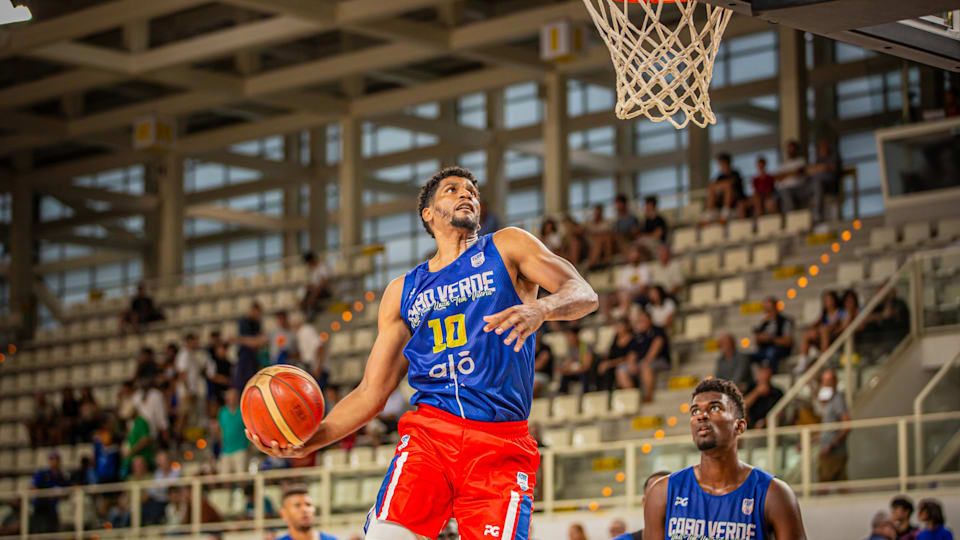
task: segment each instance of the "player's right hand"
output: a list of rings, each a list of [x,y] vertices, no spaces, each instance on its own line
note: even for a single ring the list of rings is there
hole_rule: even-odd
[[[275,440],[267,442],[262,440],[255,434],[245,429],[245,435],[260,451],[274,457],[287,459],[290,458],[302,458],[308,456],[317,449],[308,446],[298,446],[286,445],[282,446]]]

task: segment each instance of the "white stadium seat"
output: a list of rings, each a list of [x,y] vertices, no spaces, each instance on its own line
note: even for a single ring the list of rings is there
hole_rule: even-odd
[[[688,339],[700,339],[712,335],[712,319],[709,313],[699,313],[685,317],[683,336]]]
[[[544,431],[543,436],[543,441],[548,447],[555,448],[565,448],[571,446],[572,436],[571,429],[561,428],[558,429],[549,429]]]
[[[896,243],[896,232],[894,228],[890,227],[881,227],[871,230],[869,244],[872,249],[879,250],[894,246]]]
[[[579,395],[562,395],[554,398],[552,402],[551,420],[565,422],[576,418],[579,414],[579,403],[580,399]]]
[[[746,280],[742,278],[732,278],[723,280],[720,284],[719,302],[725,304],[743,301],[746,297],[746,291],[747,287]]]
[[[334,481],[332,504],[333,508],[339,508],[360,505],[360,484],[359,480],[348,478],[339,478]]]
[[[529,420],[532,423],[543,423],[549,420],[550,410],[550,398],[536,398],[532,400],[531,410]]]
[[[707,282],[695,284],[690,287],[690,305],[693,307],[703,307],[713,305],[716,301],[717,295],[715,282]]]
[[[864,266],[862,261],[852,261],[841,263],[838,267],[837,280],[836,280],[839,285],[848,285],[860,283],[864,280]]]
[[[639,407],[641,398],[641,393],[639,389],[633,388],[629,389],[622,389],[614,390],[611,397],[611,402],[610,411],[612,415],[623,416],[635,414],[639,411]]]
[[[577,428],[573,431],[571,440],[572,446],[577,447],[596,445],[602,442],[601,429],[599,426],[588,426]]]
[[[725,239],[725,229],[723,225],[718,224],[706,225],[701,229],[699,246],[703,248],[715,247],[723,243]]]
[[[960,238],[960,218],[946,218],[939,220],[937,228],[938,232],[937,237],[939,242],[948,242],[958,238]]]
[[[909,223],[903,227],[903,233],[901,243],[909,247],[917,246],[926,242],[931,239],[931,229],[929,223],[925,221],[921,222]]]
[[[697,231],[695,227],[688,227],[678,229],[673,232],[673,246],[672,250],[676,253],[683,252],[696,246],[696,238]]]
[[[714,275],[720,268],[721,261],[720,258],[720,253],[716,252],[710,253],[702,253],[696,254],[694,258],[695,272],[694,272],[696,276],[704,277]]]
[[[885,281],[895,273],[898,267],[897,260],[893,258],[877,259],[871,265],[870,276],[870,280],[874,282]]]
[[[374,450],[372,447],[358,446],[352,449],[349,453],[349,462],[352,467],[359,467],[372,464],[375,462],[374,455]]]
[[[600,391],[596,392],[590,392],[583,394],[581,402],[581,411],[580,418],[590,420],[604,417],[608,415],[609,411],[609,393],[605,391]]]
[[[371,328],[362,328],[356,330],[354,333],[352,342],[353,346],[353,352],[364,353],[368,353],[372,347],[375,339],[375,331]]]
[[[758,269],[773,267],[779,264],[780,260],[779,245],[775,243],[756,245],[753,250],[753,258],[751,268]]]
[[[822,304],[820,299],[815,298],[805,300],[803,306],[802,323],[808,325],[814,324],[820,318],[822,310]]]
[[[774,215],[763,216],[757,219],[756,227],[757,225],[756,237],[763,239],[778,236],[782,230],[782,216],[778,214]]]
[[[726,272],[739,272],[748,268],[749,266],[749,252],[748,248],[744,247],[743,248],[729,249],[724,252],[723,270]]]
[[[808,210],[799,210],[795,211],[789,212],[786,215],[785,231],[789,233],[801,233],[809,231],[812,227],[812,213]]]
[[[251,286],[254,288],[262,288],[268,284],[268,278],[266,274],[262,273],[255,273],[251,278]]]
[[[746,219],[732,221],[728,224],[727,239],[729,243],[748,243],[754,239],[754,224],[752,220]]]

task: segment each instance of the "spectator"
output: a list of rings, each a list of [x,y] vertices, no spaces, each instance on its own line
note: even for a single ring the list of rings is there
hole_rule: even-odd
[[[942,508],[939,502],[933,499],[924,499],[919,502],[918,509],[918,517],[925,527],[917,534],[917,540],[953,540],[953,536],[952,531],[944,527],[945,521]]]
[[[865,540],[896,540],[896,533],[890,520],[890,516],[884,511],[880,510],[875,514],[871,521],[871,535]]]
[[[754,337],[758,350],[750,355],[751,362],[770,367],[773,373],[777,372],[779,362],[789,356],[793,345],[793,321],[779,312],[777,299],[773,297],[767,297],[763,302],[764,317],[760,325],[753,329]]]
[[[717,338],[717,343],[721,353],[717,361],[714,377],[731,381],[744,393],[753,385],[754,381],[749,358],[745,356],[738,350],[733,336],[728,333],[722,333]]]
[[[215,400],[219,405],[224,402],[226,390],[230,387],[233,366],[227,357],[227,346],[221,339],[219,331],[215,331],[210,333],[210,342],[206,348],[210,360],[206,367],[205,374],[207,381],[207,393],[208,401]]]
[[[611,390],[615,381],[618,388],[636,388],[636,380],[631,366],[635,365],[637,360],[636,343],[629,319],[622,316],[616,323],[615,328],[616,332],[606,359],[598,363],[597,369],[601,388],[605,390]]]
[[[232,387],[242,391],[248,381],[258,370],[258,351],[266,342],[261,330],[261,308],[259,304],[254,302],[245,316],[238,321],[238,335],[236,339],[239,344],[237,355],[237,362],[234,369]]]
[[[114,433],[116,423],[113,416],[109,416],[104,419],[100,428],[93,435],[95,471],[98,482],[103,483],[117,482],[119,478],[120,456],[120,436]]]
[[[480,229],[478,233],[481,236],[493,233],[500,229],[500,222],[498,216],[490,210],[488,202],[485,200],[481,200],[480,205]]]
[[[146,379],[153,381],[159,373],[159,367],[155,361],[154,352],[151,347],[142,347],[137,358],[137,363],[134,378],[138,380]]]
[[[191,502],[192,494],[192,489],[188,486],[181,487],[170,487],[168,490],[169,503],[167,507],[165,522],[167,526],[175,526],[189,524],[192,520],[192,516],[193,510]],[[219,513],[209,502],[206,498],[203,492],[201,492],[200,511],[200,523],[213,523],[222,522],[223,520]]]
[[[136,410],[136,414],[144,419],[148,425],[150,436],[154,438],[167,439],[169,427],[168,408],[167,401],[162,391],[155,386],[151,381],[143,379],[137,381],[138,388],[133,392],[131,401]]]
[[[81,396],[79,404],[79,439],[84,442],[92,442],[92,434],[100,423],[102,413],[100,408],[96,401],[91,388],[86,386],[81,392]]]
[[[128,528],[131,524],[131,514],[129,496],[125,490],[118,495],[116,505],[111,507],[106,518],[112,528]]]
[[[588,263],[588,269],[593,270],[609,266],[613,253],[612,223],[604,217],[604,209],[603,205],[598,204],[593,207],[593,211],[590,218],[584,225],[589,250]]]
[[[728,153],[719,153],[716,158],[719,169],[719,174],[708,186],[705,217],[704,218],[707,222],[719,219],[724,221],[732,217],[734,211],[743,197],[743,181],[739,171],[733,169],[731,157]]]
[[[552,349],[542,340],[543,332],[536,332],[534,373],[533,392],[533,397],[540,397],[549,386],[553,379],[554,369],[554,357]]]
[[[849,327],[859,314],[859,299],[857,294],[853,289],[848,289],[841,295],[841,303],[843,307],[844,314],[844,318],[837,332],[837,336]]]
[[[753,195],[748,199],[743,202],[744,208],[740,213],[744,218],[748,210],[752,210],[753,216],[758,217],[768,213],[772,214],[777,212],[777,201],[775,191],[775,178],[767,172],[767,162],[766,158],[762,156],[758,156],[756,161],[757,173],[751,180],[753,188]]]
[[[143,460],[145,469],[154,459],[154,441],[151,436],[149,424],[145,418],[138,413],[132,402],[126,402],[118,413],[127,423],[127,434],[120,450],[122,459],[120,469],[120,479],[124,479],[137,473],[133,469],[134,460]]]
[[[579,382],[581,386],[581,393],[592,391],[596,384],[595,354],[588,344],[582,342],[579,337],[579,329],[572,324],[563,329],[568,345],[567,355],[559,370],[561,375],[560,394],[568,394],[570,382]]]
[[[79,404],[71,387],[67,386],[61,390],[61,411],[57,423],[61,431],[60,441],[74,445],[79,435]]]
[[[643,494],[641,500],[641,506],[645,505],[646,496],[649,491],[650,487],[654,485],[659,479],[670,476],[670,472],[666,471],[659,471],[648,476],[643,485]],[[630,533],[625,533],[612,539],[613,540],[643,540],[643,529]]]
[[[563,241],[563,247],[561,251],[561,255],[574,265],[578,265],[586,259],[586,250],[585,229],[581,224],[577,222],[569,215],[565,215],[562,219]]]
[[[146,294],[144,284],[140,283],[137,287],[136,295],[132,298],[129,310],[122,315],[121,322],[121,330],[137,332],[145,325],[152,322],[164,320],[164,314],[155,306],[151,297]]]
[[[629,209],[627,196],[619,193],[615,198],[614,206],[616,215],[612,223],[611,230],[613,237],[613,245],[617,253],[623,253],[628,245],[632,244],[636,236],[640,229],[640,223],[638,219]]]
[[[556,221],[551,218],[546,218],[541,225],[540,238],[544,245],[553,252],[557,254],[561,254],[563,250],[563,237],[558,228]]]
[[[874,342],[880,340],[894,340],[898,341],[910,330],[909,309],[906,303],[897,296],[896,288],[892,287],[884,298],[874,310],[863,322],[858,333],[859,339],[866,343]]]
[[[158,366],[159,370],[159,375],[158,386],[166,382],[175,382],[177,378],[176,360],[179,353],[179,346],[173,342],[169,342],[164,350],[164,355]]]
[[[330,272],[325,262],[311,252],[304,255],[304,261],[307,265],[308,279],[305,295],[301,302],[300,308],[305,314],[308,321],[313,321],[317,314],[324,310],[326,302],[332,297],[332,285]]]
[[[638,238],[648,246],[654,246],[667,242],[668,227],[666,221],[659,213],[657,209],[658,199],[654,196],[649,196],[645,198],[644,209],[644,222]]]
[[[218,465],[219,474],[243,473],[247,471],[246,451],[248,446],[248,441],[245,434],[245,429],[239,405],[240,392],[235,388],[229,388],[225,395],[225,403],[218,412],[218,424],[221,437],[221,453]]]
[[[213,363],[206,350],[200,347],[198,338],[194,333],[186,334],[184,348],[178,352],[175,362],[177,376],[175,390],[177,394],[178,410],[176,433],[181,433],[188,419],[186,414],[202,410],[199,404],[203,402],[206,395],[206,385],[204,381],[204,376],[210,368]],[[197,421],[195,415],[190,421]]]
[[[273,313],[278,327],[270,333],[268,339],[270,358],[271,364],[291,364],[295,365],[299,363],[299,348],[296,342],[296,334],[289,321],[288,315],[286,311],[281,310]]]
[[[36,497],[33,502],[33,510],[32,521],[29,529],[31,533],[60,532],[58,508],[58,503],[61,497]],[[61,457],[58,451],[52,449],[48,454],[48,468],[41,469],[35,473],[31,485],[31,489],[45,489],[70,486],[70,480],[67,474],[61,467]]]
[[[786,146],[784,159],[774,173],[775,185],[782,210],[788,212],[800,208],[803,202],[809,199],[807,181],[805,172],[807,164],[806,158],[802,156],[800,144],[796,141],[789,141]]]
[[[672,327],[677,306],[673,298],[669,296],[661,285],[654,285],[648,288],[648,302],[645,307],[646,311],[650,314],[653,324],[663,328],[667,331]]]
[[[847,448],[846,440],[849,433],[848,428],[820,432],[819,443],[818,482],[842,481],[846,480]],[[821,416],[823,423],[846,422],[850,420],[846,402],[842,394],[836,391],[837,383],[836,372],[831,368],[827,368],[821,373],[819,390],[816,399],[823,412]]]
[[[583,527],[581,523],[574,523],[570,525],[568,532],[568,540],[588,540]]]
[[[811,348],[816,348],[821,354],[829,347],[833,340],[839,333],[847,315],[842,308],[837,294],[833,291],[827,290],[822,295],[822,311],[820,317],[815,324],[806,329],[802,337],[801,346],[801,358],[797,368],[797,373],[802,373],[813,360],[810,353]]]
[[[669,297],[676,298],[686,283],[685,273],[681,262],[672,258],[670,247],[666,244],[661,244],[657,250],[657,260],[648,265],[649,279],[651,283],[655,283],[661,285]]]
[[[776,404],[784,395],[783,390],[771,384],[773,369],[767,365],[758,365],[756,371],[756,382],[750,390],[744,394],[744,406],[747,411],[748,428],[766,428],[766,417]]]
[[[649,314],[644,311],[640,311],[637,316],[635,337],[637,361],[639,365],[631,365],[631,372],[635,373],[639,370],[643,393],[643,403],[652,402],[655,388],[657,373],[671,369],[669,342],[666,334],[662,328],[653,325]]]
[[[144,524],[151,525],[160,523],[165,515],[167,506],[169,502],[168,490],[170,481],[178,479],[180,475],[179,469],[172,469],[169,453],[161,449],[155,456],[156,465],[153,480],[158,483],[147,489],[146,498],[142,506]]]
[[[30,437],[32,447],[36,447],[53,445],[59,443],[56,423],[57,413],[54,407],[48,403],[44,392],[37,392],[35,395],[35,401],[32,419],[26,423]]]
[[[312,372],[321,390],[327,386],[329,379],[329,373],[325,367],[325,346],[320,335],[312,324],[306,323],[303,314],[299,312],[295,312],[290,315],[290,324],[296,346],[299,365],[306,370]]]
[[[814,212],[814,219],[821,222],[824,218],[824,199],[826,194],[837,195],[841,190],[841,177],[843,168],[838,154],[834,151],[828,139],[822,137],[817,140],[817,155],[815,163],[807,168],[807,173],[811,176],[809,181],[812,192],[811,204]]]
[[[616,276],[615,291],[609,296],[604,299],[603,311],[608,322],[614,317],[613,308],[618,308],[619,316],[628,315],[634,302],[646,303],[647,286],[650,282],[650,274],[649,267],[642,260],[642,254],[639,248],[633,246],[629,248],[627,264],[618,269]]]
[[[287,525],[288,533],[276,540],[310,539],[325,540],[335,540],[337,538],[315,530],[314,525],[316,510],[311,496],[305,486],[294,486],[286,490],[283,494],[280,513]]]
[[[890,512],[891,520],[896,531],[896,540],[915,540],[920,530],[910,522],[914,508],[912,500],[904,495],[894,497],[890,504]]]
[[[70,475],[70,485],[89,485],[98,483],[96,472],[92,459],[89,455],[83,455],[80,460],[80,467]]]
[[[627,529],[626,523],[622,519],[618,518],[612,521],[608,529],[611,539],[613,539],[626,533]]]

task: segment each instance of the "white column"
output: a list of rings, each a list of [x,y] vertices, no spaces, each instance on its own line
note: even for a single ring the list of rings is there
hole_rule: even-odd
[[[156,246],[157,277],[165,284],[172,285],[179,283],[183,270],[183,263],[185,247],[184,234],[184,212],[183,157],[177,154],[169,153],[164,156],[155,164],[157,188],[160,202],[158,216],[158,232]]]
[[[504,109],[503,88],[486,91],[486,127],[493,135],[486,148],[486,185],[484,190],[483,197],[487,202],[489,210],[499,218],[501,225],[505,224],[506,208],[506,201],[509,188],[506,177],[504,157],[504,146],[502,142],[502,131],[504,127]]]
[[[342,250],[362,244],[362,227],[363,223],[362,208],[363,185],[362,168],[362,122],[358,117],[346,116],[340,119],[341,159],[339,170],[339,220],[341,244]]]
[[[312,128],[310,135],[310,148],[311,164],[308,224],[309,228],[310,250],[319,253],[327,250],[327,178],[323,172],[326,162],[326,126]]]
[[[688,140],[687,155],[690,190],[706,188],[710,180],[711,145],[709,137],[709,127],[703,129],[690,123],[686,128]]]
[[[796,140],[800,142],[802,155],[806,155],[808,146],[807,98],[807,73],[805,61],[805,44],[804,33],[785,26],[780,29],[779,66],[780,134],[781,150],[789,140]]]
[[[567,78],[565,74],[557,73],[548,73],[544,81],[546,102],[543,126],[544,152],[544,182],[543,186],[545,214],[554,216],[567,212],[569,205],[570,167],[567,122]]]

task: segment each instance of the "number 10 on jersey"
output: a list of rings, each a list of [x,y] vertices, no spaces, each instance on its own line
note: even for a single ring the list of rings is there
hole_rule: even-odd
[[[433,331],[434,342],[433,353],[439,353],[449,348],[453,348],[465,345],[467,341],[465,323],[465,314],[457,314],[441,319],[432,319],[428,321],[428,325]]]

